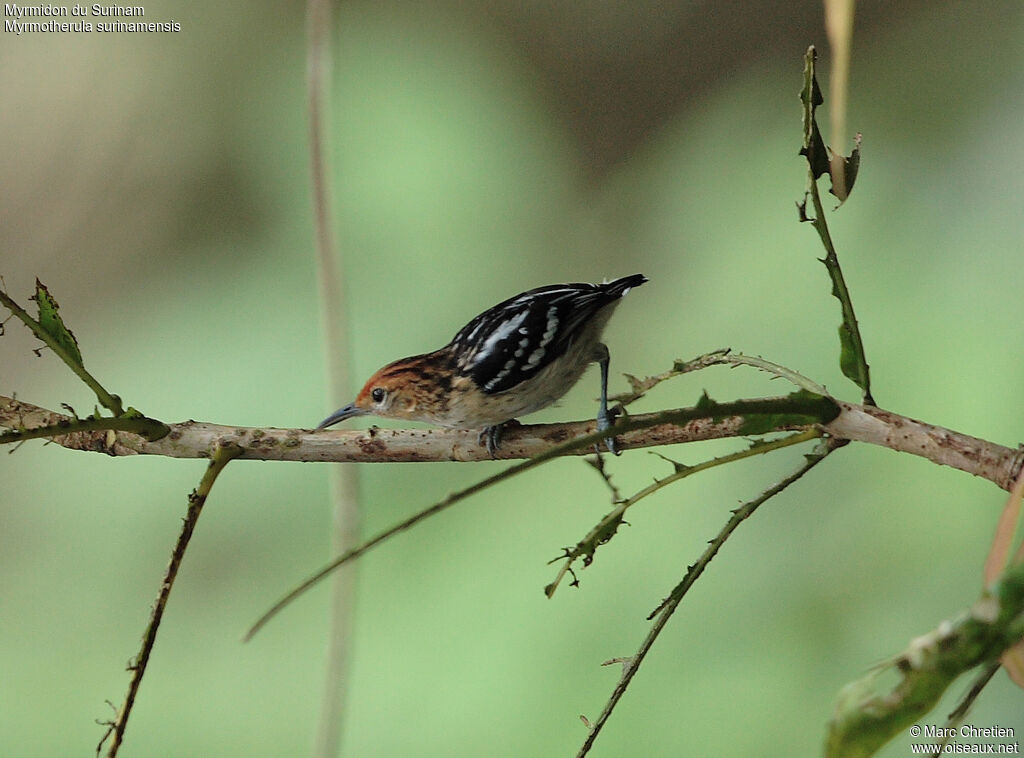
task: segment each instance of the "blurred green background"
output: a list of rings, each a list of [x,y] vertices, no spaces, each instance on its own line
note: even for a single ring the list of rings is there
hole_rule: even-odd
[[[440,346],[480,309],[531,286],[644,272],[652,281],[624,301],[606,334],[615,373],[659,373],[677,359],[727,346],[789,365],[853,400],[858,392],[837,370],[839,305],[831,297],[814,230],[796,220],[804,185],[797,95],[805,47],[818,43],[826,98],[829,61],[819,2],[501,2],[344,3],[336,14],[332,172],[353,343],[351,365],[358,380],[388,360]],[[163,420],[310,427],[328,412],[311,227],[305,131],[303,10],[299,2],[146,3],[147,20],[179,20],[180,34],[27,35],[0,37],[0,271],[10,292],[25,303],[37,275],[55,293],[95,375],[130,404]],[[360,562],[346,756],[571,756],[585,736],[577,715],[596,717],[620,672],[600,662],[632,653],[649,627],[645,619],[738,504],[796,465],[795,451],[713,472],[644,501],[574,588],[543,598],[560,547],[576,542],[608,507],[608,490],[581,460],[561,460],[469,501],[375,551]],[[829,219],[858,311],[880,405],[1009,446],[1021,439],[1022,193],[1024,189],[1024,7],[1018,2],[875,2],[857,4],[849,130],[864,132],[863,165],[852,200]],[[973,601],[1004,494],[982,480],[881,449],[851,445],[762,511],[730,541],[667,628],[592,755],[817,755],[837,689]],[[201,462],[92,456],[32,442],[0,457],[0,750],[4,756],[90,755],[127,673]],[[295,605],[246,646],[238,638],[271,601],[330,554],[326,466],[241,462],[228,467],[207,506],[169,606],[122,756],[302,756],[318,719],[328,595],[322,588]],[[362,476],[366,535],[507,464],[364,465]],[[0,391],[43,406],[90,411],[95,398],[49,353],[34,358],[26,331],[11,321],[0,344]],[[751,371],[715,369],[658,388],[642,410],[691,404],[705,387],[717,400],[789,391]],[[1000,672],[968,721],[1024,730],[1022,695]],[[610,464],[626,493],[670,469],[648,452],[630,452]],[[592,417],[596,371],[563,401],[531,421]],[[735,442],[662,451],[688,463],[737,447]],[[941,723],[966,681],[923,723]],[[907,755],[906,735],[883,754]]]

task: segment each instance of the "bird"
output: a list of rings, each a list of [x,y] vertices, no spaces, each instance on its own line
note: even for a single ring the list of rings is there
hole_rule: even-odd
[[[596,361],[600,367],[600,394],[597,424],[601,431],[611,427],[607,401],[609,350],[601,340],[602,332],[619,301],[632,289],[649,281],[640,273],[598,284],[572,283],[543,286],[520,293],[480,313],[455,334],[451,341],[440,349],[394,361],[375,371],[359,392],[354,401],[331,414],[316,427],[317,432],[352,417],[369,416],[418,421],[449,428],[481,429],[480,439],[493,458],[500,444],[502,430],[507,423],[555,403],[577,383],[588,366]],[[618,455],[612,436],[604,441],[609,451]]]

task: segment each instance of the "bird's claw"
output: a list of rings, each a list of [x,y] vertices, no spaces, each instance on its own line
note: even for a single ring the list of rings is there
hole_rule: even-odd
[[[485,428],[480,432],[479,438],[479,443],[485,445],[488,453],[492,459],[496,457],[496,452],[499,448],[506,424],[514,422],[505,422],[505,423],[489,426]]]

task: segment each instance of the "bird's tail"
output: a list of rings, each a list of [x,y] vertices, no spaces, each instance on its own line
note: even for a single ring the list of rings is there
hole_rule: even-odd
[[[636,274],[621,278],[602,284],[600,289],[607,295],[613,297],[622,297],[626,295],[631,288],[637,287],[647,282],[647,277],[641,274]]]

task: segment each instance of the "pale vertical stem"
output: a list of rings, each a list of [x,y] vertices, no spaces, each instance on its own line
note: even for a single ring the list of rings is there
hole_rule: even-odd
[[[831,122],[832,155],[830,162],[833,187],[840,201],[844,201],[846,188],[844,155],[847,151],[845,136],[847,117],[848,93],[855,0],[824,0],[825,14],[825,26],[832,54],[832,62],[830,78],[831,100],[830,104]]]
[[[330,36],[332,29],[330,0],[309,0],[307,11],[308,56],[307,63],[307,95],[311,183],[320,293],[322,332],[324,336],[330,398],[334,407],[345,403],[350,392],[348,369],[348,332],[332,223],[327,142],[330,81]],[[331,585],[331,606],[320,717],[313,748],[314,758],[333,758],[339,754],[348,680],[355,583],[354,565],[334,575]],[[359,531],[358,470],[355,466],[334,466],[331,473],[332,525],[332,552],[344,551],[356,543]]]

